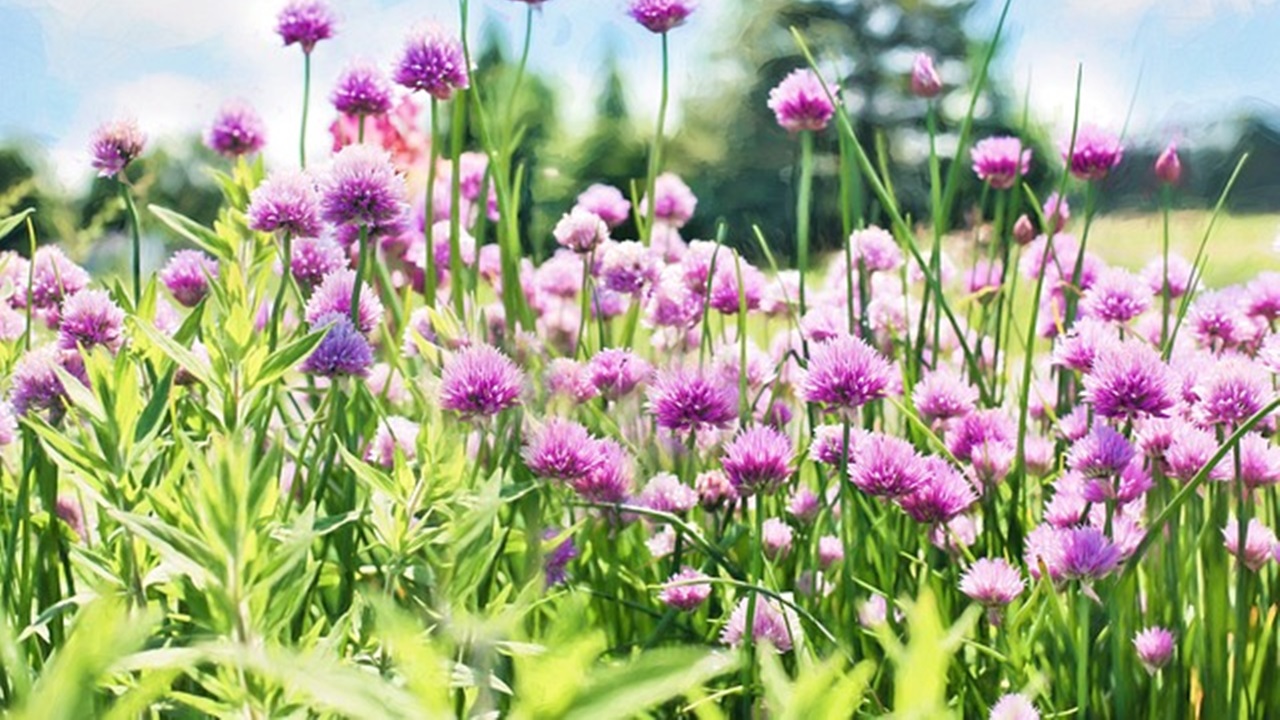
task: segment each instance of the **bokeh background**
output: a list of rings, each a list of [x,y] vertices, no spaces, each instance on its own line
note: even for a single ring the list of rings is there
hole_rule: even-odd
[[[1275,240],[1280,228],[1280,74],[1280,3],[1264,0],[1013,0],[988,89],[978,100],[979,136],[997,133],[1022,133],[1036,150],[1031,182],[1046,187],[1057,163],[1057,145],[1070,131],[1078,68],[1082,71],[1081,120],[1123,134],[1128,150],[1121,171],[1105,182],[1101,249],[1122,262],[1148,258],[1155,243],[1157,195],[1150,168],[1156,154],[1170,141],[1178,142],[1187,172],[1176,199],[1175,244],[1194,249],[1210,208],[1242,153],[1251,154],[1230,202],[1210,281],[1276,263]],[[223,101],[243,98],[268,122],[268,165],[293,165],[301,91],[301,59],[295,48],[282,49],[272,27],[278,3],[261,0],[174,2],[166,0],[6,0],[0,4],[0,214],[35,205],[39,238],[69,245],[94,269],[110,269],[124,245],[121,211],[108,184],[93,179],[86,147],[94,126],[122,114],[134,116],[152,139],[137,182],[146,198],[207,222],[215,215],[220,196],[204,166],[224,163],[200,146],[200,132]],[[898,194],[914,218],[926,216],[924,104],[907,93],[906,74],[915,51],[935,54],[948,91],[941,103],[944,130],[938,149],[952,154],[955,130],[970,101],[968,90],[996,27],[1003,2],[934,0],[704,0],[688,24],[672,33],[672,92],[668,168],[684,176],[700,199],[688,237],[710,237],[717,220],[727,221],[731,240],[751,252],[750,228],[758,224],[784,263],[792,255],[794,140],[777,127],[765,105],[768,89],[802,62],[788,28],[804,31],[828,76],[838,78],[865,144],[881,143]],[[523,85],[527,135],[521,158],[530,172],[523,225],[530,253],[545,253],[552,224],[587,184],[606,181],[625,189],[644,174],[659,90],[659,40],[627,19],[623,0],[550,0],[536,12],[530,67],[535,76]],[[457,6],[453,0],[334,0],[342,20],[338,37],[317,47],[309,140],[314,157],[330,146],[328,91],[347,58],[357,54],[389,66],[408,28],[426,21],[457,30]],[[473,0],[469,34],[484,85],[511,71],[524,23],[524,4],[507,0]],[[839,243],[834,131],[819,138],[815,241],[822,248]],[[150,226],[149,264],[158,265],[175,239]],[[976,181],[961,196],[970,208],[979,200]],[[16,233],[6,245],[26,244]]]

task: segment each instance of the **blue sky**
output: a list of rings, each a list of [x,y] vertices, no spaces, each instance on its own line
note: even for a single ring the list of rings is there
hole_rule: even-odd
[[[282,49],[271,28],[279,3],[267,0],[0,0],[0,68],[4,68],[4,102],[0,104],[0,136],[26,138],[46,149],[62,182],[75,183],[88,176],[85,142],[96,124],[120,114],[135,115],[151,135],[159,137],[199,129],[224,100],[239,97],[260,108],[275,144],[268,158],[284,162],[292,155],[300,96],[301,54],[294,48]],[[1031,87],[1030,103],[1039,120],[1060,127],[1069,122],[1077,63],[1084,63],[1084,119],[1119,130],[1135,87],[1139,89],[1132,131],[1151,136],[1195,137],[1196,128],[1245,102],[1280,103],[1280,42],[1280,3],[1275,0],[1013,0],[1008,39],[996,71],[1018,91]],[[601,58],[610,51],[622,59],[638,114],[652,113],[657,87],[658,40],[625,18],[625,0],[550,0],[538,14],[532,57],[535,68],[554,75],[564,91],[570,121],[585,119],[596,90]],[[427,19],[456,28],[456,5],[450,0],[332,0],[343,19],[338,38],[317,48],[312,140],[321,149],[327,90],[347,58],[359,54],[389,64],[407,28]],[[720,69],[704,57],[713,43],[704,41],[743,0],[704,0],[688,26],[673,33],[673,84],[676,97],[718,80]],[[522,22],[524,5],[506,0],[472,0],[477,35],[481,19],[498,24],[514,42]],[[972,31],[985,34],[993,30],[1000,3],[986,0],[972,18]]]

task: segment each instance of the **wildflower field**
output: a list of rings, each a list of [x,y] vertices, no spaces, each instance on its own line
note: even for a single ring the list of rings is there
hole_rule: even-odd
[[[278,166],[262,159],[262,122],[250,106],[229,103],[207,126],[223,205],[211,226],[149,201],[129,176],[149,140],[135,121],[107,122],[92,139],[92,166],[114,187],[132,233],[131,273],[96,278],[33,227],[30,210],[0,220],[0,233],[25,249],[0,255],[0,446],[0,704],[15,717],[692,718],[1250,718],[1280,715],[1279,447],[1280,278],[1251,255],[1224,256],[1218,230],[1246,226],[1217,207],[1174,214],[1183,161],[1172,144],[1148,170],[1164,211],[1148,217],[1099,217],[1101,182],[1126,159],[1123,139],[1079,116],[1051,156],[1015,136],[977,137],[970,104],[953,157],[930,151],[929,217],[903,214],[889,173],[824,72],[821,47],[797,30],[792,38],[808,59],[770,93],[768,107],[795,145],[794,264],[760,228],[720,225],[713,238],[683,237],[699,199],[664,162],[669,44],[696,41],[680,34],[693,0],[632,0],[622,9],[663,50],[662,87],[644,175],[627,187],[588,185],[553,227],[554,253],[534,261],[522,216],[527,176],[517,153],[527,128],[513,111],[540,16],[561,4],[529,1],[520,68],[500,86],[483,87],[466,39],[469,0],[458,3],[461,35],[425,25],[376,62],[352,61],[333,88],[311,88],[311,60],[335,33],[335,13],[323,0],[290,0],[274,28],[299,64],[298,161]],[[902,82],[928,107],[928,137],[938,134],[941,78],[925,52]],[[838,194],[813,193],[815,137],[838,137]],[[810,252],[814,203],[841,207],[840,251]],[[186,244],[154,275],[141,272],[141,233],[174,233]],[[336,114],[332,154],[307,157],[308,120]],[[976,222],[963,221],[955,188],[974,174],[983,186]],[[979,96],[1001,29],[970,88]],[[1051,191],[1039,193],[1024,178],[1047,168]],[[1249,229],[1257,253],[1274,223]]]

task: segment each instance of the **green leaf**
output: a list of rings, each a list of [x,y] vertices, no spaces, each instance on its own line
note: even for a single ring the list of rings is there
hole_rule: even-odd
[[[229,261],[235,261],[235,248],[230,245],[227,240],[220,236],[212,230],[173,210],[152,204],[147,207],[160,221],[176,233],[218,258]]]
[[[301,360],[312,352],[324,338],[329,328],[324,327],[296,340],[272,353],[266,360],[253,384],[254,387],[265,386],[275,381],[298,365]]]
[[[568,720],[601,720],[631,718],[641,711],[663,704],[698,688],[714,678],[734,670],[738,664],[737,656],[691,648],[663,648],[647,651],[631,662],[595,673],[586,689],[580,694],[564,717]]]
[[[35,213],[35,208],[28,208],[18,213],[0,220],[0,239],[2,239],[19,226],[25,221],[27,217]]]
[[[177,341],[165,335],[146,322],[134,322],[135,328],[144,335],[164,353],[180,367],[184,369],[205,385],[211,388],[219,387],[213,380],[210,367]]]

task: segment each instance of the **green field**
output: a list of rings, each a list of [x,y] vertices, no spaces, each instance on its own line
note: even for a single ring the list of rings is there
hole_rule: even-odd
[[[1280,231],[1280,215],[1269,214],[1221,215],[1205,248],[1208,261],[1205,277],[1210,288],[1248,280],[1263,270],[1280,270],[1280,254],[1274,246]],[[1162,217],[1159,213],[1103,215],[1096,220],[1089,239],[1089,248],[1104,257],[1108,262],[1138,270],[1160,252],[1162,233]],[[1173,214],[1170,221],[1171,250],[1181,254],[1189,260],[1193,260],[1208,226],[1211,214],[1207,211],[1180,211]],[[1072,231],[1079,232],[1079,228],[1073,225]]]

